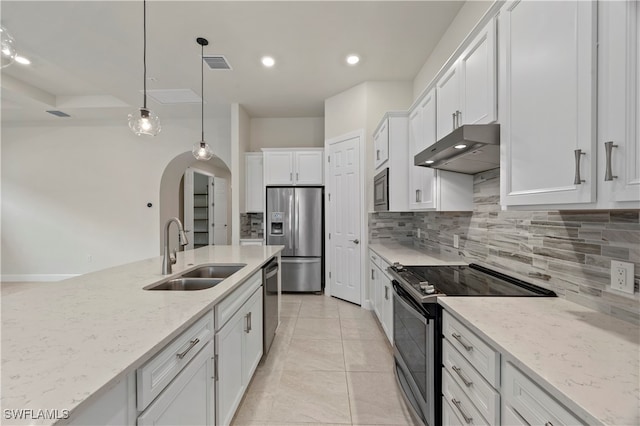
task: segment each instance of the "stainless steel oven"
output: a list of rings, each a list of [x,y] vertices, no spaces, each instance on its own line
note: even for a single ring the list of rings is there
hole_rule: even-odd
[[[437,367],[439,363],[436,357],[440,357],[440,349],[435,347],[440,342],[438,321],[440,317],[439,311],[440,307],[436,303],[424,304],[416,302],[398,282],[393,280],[393,304],[394,314],[393,319],[395,371],[398,382],[403,391],[403,395],[413,410],[414,417],[429,426],[435,426],[440,411],[439,396],[435,394],[439,388],[440,371]]]
[[[386,168],[374,177],[374,211],[389,211],[389,187],[388,168]]]

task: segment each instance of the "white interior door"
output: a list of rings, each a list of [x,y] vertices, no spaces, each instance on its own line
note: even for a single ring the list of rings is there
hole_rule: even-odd
[[[330,290],[331,295],[356,304],[361,304],[361,222],[362,218],[361,209],[360,143],[360,136],[351,138],[336,142],[330,145],[329,184],[330,189],[328,203],[330,240],[328,253],[331,267]]]
[[[227,183],[226,179],[215,177],[213,177],[213,245],[224,245],[228,244],[227,235]]]

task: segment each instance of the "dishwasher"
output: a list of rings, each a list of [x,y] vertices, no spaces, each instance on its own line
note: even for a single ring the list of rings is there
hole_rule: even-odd
[[[279,266],[277,258],[274,258],[263,267],[263,312],[263,360],[267,355],[272,344],[278,324],[278,280]]]

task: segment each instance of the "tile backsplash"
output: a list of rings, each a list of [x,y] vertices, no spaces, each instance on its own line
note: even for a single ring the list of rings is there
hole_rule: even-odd
[[[240,213],[240,238],[263,238],[263,213]]]
[[[554,211],[502,211],[499,202],[499,168],[474,175],[474,212],[431,212],[371,213],[369,217],[369,239],[371,243],[390,241],[409,244],[422,248],[458,254],[468,261],[480,264],[555,291],[560,297],[634,323],[640,323],[640,298],[638,291],[640,272],[640,210]],[[635,263],[635,293],[629,296],[610,290],[610,260],[619,260]],[[459,249],[453,248],[453,235],[459,235]]]

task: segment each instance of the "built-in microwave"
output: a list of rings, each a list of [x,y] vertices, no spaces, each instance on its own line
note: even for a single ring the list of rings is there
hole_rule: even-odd
[[[389,187],[388,168],[385,168],[379,173],[375,176],[374,181],[374,211],[389,211]]]

